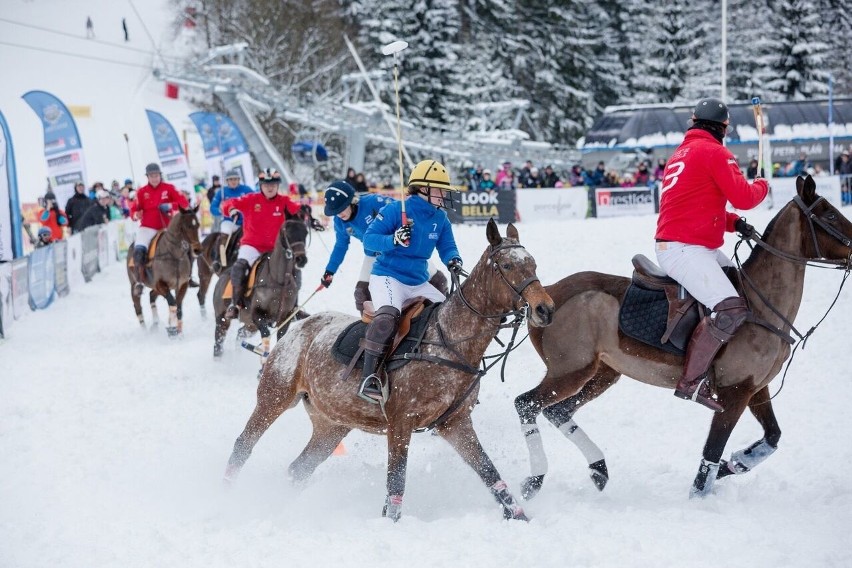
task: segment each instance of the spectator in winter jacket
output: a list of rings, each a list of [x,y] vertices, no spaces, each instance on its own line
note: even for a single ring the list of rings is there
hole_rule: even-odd
[[[749,210],[761,203],[768,193],[767,181],[759,178],[750,183],[744,177],[733,154],[722,144],[730,121],[727,107],[721,100],[709,98],[698,101],[692,116],[692,125],[687,131],[683,141],[669,159],[663,178],[662,195],[656,233],[656,249],[658,262],[665,272],[680,283],[697,300],[712,310],[712,315],[705,317],[695,330],[689,343],[682,375],[675,389],[676,396],[698,402],[718,412],[724,409],[714,398],[707,379],[707,372],[717,352],[734,334],[749,316],[748,304],[738,293],[721,267],[733,265],[728,257],[719,250],[723,244],[725,231],[751,236],[755,230],[744,219],[725,209],[728,202],[738,209]]]
[[[511,162],[507,161],[503,163],[501,168],[496,175],[495,182],[499,188],[503,188],[502,184],[503,180],[506,176],[510,175],[514,178],[512,170],[512,166]],[[512,189],[514,189],[514,179],[512,180]]]
[[[281,174],[276,170],[268,168],[259,173],[258,181],[261,192],[247,193],[238,197],[225,200],[222,205],[222,212],[227,216],[232,218],[238,214],[242,216],[243,232],[238,253],[238,258],[231,270],[232,298],[225,315],[228,319],[237,319],[240,308],[244,307],[244,295],[246,282],[251,266],[262,254],[270,252],[274,249],[277,236],[287,216],[297,215],[300,211],[300,206],[287,195],[280,194]]]
[[[802,152],[798,160],[791,162],[786,171],[785,175],[789,177],[794,177],[802,175],[805,175],[807,169],[813,165],[809,161],[806,153]]]
[[[654,181],[658,181],[662,180],[664,172],[666,165],[666,158],[659,158],[656,167],[653,172]]]
[[[66,204],[65,209],[72,234],[80,233],[85,227],[81,223],[83,216],[94,203],[86,194],[86,190],[85,185],[81,182],[77,182],[74,189],[75,193],[69,199]]]
[[[606,172],[604,161],[600,161],[592,172],[585,172],[584,185],[588,185],[590,187],[599,187],[605,184],[606,182],[605,178]]]
[[[353,187],[357,193],[366,193],[370,190],[365,180],[365,177],[363,173],[356,174]]]
[[[498,189],[502,191],[515,190],[517,186],[515,180],[515,175],[513,170],[509,169],[508,170],[504,170],[498,173],[499,178],[501,173],[503,174],[499,182],[497,182]]]
[[[348,168],[345,180],[348,183],[354,188],[356,183],[356,173],[355,168]]]
[[[758,159],[750,159],[749,163],[745,174],[747,179],[756,179],[758,172]]]
[[[648,186],[651,181],[651,175],[647,163],[643,161],[638,165],[636,173],[632,176],[634,185],[637,187],[644,187]]]
[[[46,192],[44,199],[44,208],[40,210],[38,216],[40,224],[50,230],[51,234],[51,240],[59,240],[64,238],[63,227],[68,226],[68,219],[66,213],[58,207],[55,195],[51,192]]]
[[[478,191],[493,191],[496,189],[496,185],[494,181],[491,177],[491,169],[483,169],[482,172],[482,178],[478,184]]]
[[[541,183],[541,187],[548,188],[555,188],[560,180],[559,176],[554,171],[551,165],[548,164],[545,168]]]
[[[96,194],[96,199],[93,204],[84,214],[81,223],[84,229],[96,225],[108,223],[111,215],[110,210],[110,205],[112,201],[110,194],[104,189],[99,189]]]
[[[376,312],[366,331],[362,382],[359,389],[359,396],[370,402],[383,404],[387,390],[377,373],[379,364],[396,333],[403,303],[411,298],[421,295],[434,302],[442,302],[445,296],[429,282],[428,261],[436,249],[450,271],[456,273],[461,272],[462,262],[453,234],[452,226],[444,210],[451,198],[453,189],[447,169],[435,160],[423,160],[414,167],[408,181],[408,196],[405,200],[409,223],[402,224],[402,203],[395,201],[385,206],[369,226],[364,236],[364,250],[379,252],[371,273],[369,289]]]
[[[522,187],[533,188],[539,188],[543,187],[542,180],[538,168],[532,167],[527,175],[526,182]]]
[[[517,182],[518,186],[523,188],[530,187],[538,187],[530,183],[530,176],[533,169],[533,164],[531,160],[527,160],[524,164],[517,176]]]
[[[575,164],[571,169],[568,177],[568,181],[570,186],[574,187],[586,185],[586,173],[583,169],[581,165]]]
[[[146,177],[149,183],[139,189],[131,208],[131,217],[140,223],[136,233],[133,254],[134,267],[137,272],[137,281],[134,286],[134,295],[141,295],[144,288],[145,268],[147,261],[148,246],[157,232],[167,227],[171,217],[171,213],[174,207],[188,208],[189,203],[186,197],[171,184],[162,181],[162,175],[158,163],[151,163],[146,166]]]
[[[844,151],[841,155],[841,159],[840,166],[836,172],[837,174],[842,175],[848,175],[852,174],[852,158],[851,160],[849,152]]]

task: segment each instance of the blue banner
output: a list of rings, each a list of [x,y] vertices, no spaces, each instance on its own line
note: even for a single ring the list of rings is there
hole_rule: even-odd
[[[11,138],[4,115],[0,111],[0,262],[9,261],[14,258],[23,256],[22,239],[22,227],[21,210],[18,192],[14,152]]]
[[[219,127],[218,131],[222,154],[225,156],[231,156],[248,152],[248,146],[240,130],[230,117],[216,112],[215,116]]]
[[[243,135],[231,118],[226,115],[219,113],[196,112],[189,115],[196,127],[201,137],[206,158],[210,159],[222,156],[230,156],[249,152],[248,146]]]
[[[198,111],[188,115],[195,125],[201,138],[206,159],[218,158],[221,154],[221,145],[219,141],[217,118],[211,113]]]
[[[33,310],[46,308],[51,304],[55,296],[55,270],[53,246],[49,245],[34,250],[29,256],[28,274],[29,298],[29,305]]]
[[[161,114],[151,110],[146,109],[146,113],[150,124],[156,147],[160,160],[168,159],[177,155],[183,155],[183,147],[178,136],[169,121]]]

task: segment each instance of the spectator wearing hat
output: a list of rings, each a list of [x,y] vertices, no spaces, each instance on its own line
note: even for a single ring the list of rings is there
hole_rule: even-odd
[[[585,174],[584,185],[588,185],[590,187],[600,187],[605,183],[607,174],[604,161],[599,161],[595,169],[591,173],[587,172]]]
[[[526,183],[521,187],[534,188],[539,188],[544,187],[540,173],[537,167],[533,166],[530,169],[526,179]]]
[[[541,183],[541,187],[548,188],[552,188],[557,187],[557,183],[561,181],[558,175],[554,171],[551,165],[548,164],[545,168],[542,177]]]
[[[645,187],[649,185],[651,181],[651,174],[648,168],[648,162],[643,161],[638,164],[636,173],[632,176],[635,187]]]
[[[570,186],[575,187],[581,186],[585,185],[586,177],[585,172],[580,164],[574,164],[571,169],[568,176],[568,182]]]
[[[510,176],[510,175],[514,178],[514,175],[512,171],[512,164],[508,161],[503,162],[501,169],[496,175],[495,180],[496,185],[502,188],[502,183],[505,177]],[[512,184],[514,187],[514,179],[512,180]]]
[[[69,225],[73,234],[79,233],[85,228],[82,224],[83,215],[95,204],[86,194],[86,189],[83,182],[76,182],[74,189],[75,192],[67,202],[65,208]]]
[[[130,194],[133,189],[133,184],[131,179],[127,178],[124,182],[123,186],[119,189],[118,196],[115,201],[116,205],[121,211],[123,217],[126,218],[130,216],[131,200]]]
[[[64,238],[64,234],[63,227],[68,226],[68,219],[66,213],[58,207],[54,193],[49,191],[45,194],[44,201],[44,207],[40,210],[38,215],[39,221],[43,228],[47,228],[51,234],[51,240],[59,240]]]
[[[759,164],[758,160],[753,158],[749,162],[746,172],[746,178],[751,179],[756,179],[758,172],[758,164]]]
[[[51,231],[48,227],[42,226],[44,227],[39,228],[37,235],[37,239],[35,243],[35,248],[41,248],[48,245],[52,243],[54,239],[53,239]]]
[[[533,164],[531,160],[526,160],[525,164],[521,169],[517,177],[517,181],[520,187],[536,187],[535,185],[531,185],[530,180],[530,176],[533,169]]]
[[[478,184],[478,189],[481,191],[494,191],[496,188],[496,184],[492,177],[492,173],[490,169],[482,169],[481,179]]]
[[[145,268],[147,261],[148,246],[158,231],[166,228],[169,222],[173,206],[188,208],[189,203],[185,196],[171,184],[162,181],[160,166],[156,163],[151,163],[146,166],[146,177],[149,183],[139,189],[131,210],[131,216],[140,222],[134,241],[133,260],[137,278],[133,291],[134,295],[141,295],[144,288]]]

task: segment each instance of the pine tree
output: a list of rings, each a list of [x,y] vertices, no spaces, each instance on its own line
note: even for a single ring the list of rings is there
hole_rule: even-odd
[[[852,96],[852,57],[849,53],[849,42],[852,35],[852,11],[848,0],[821,0],[820,5],[824,33],[824,38],[829,45],[829,52],[827,69],[833,74],[834,96]]]

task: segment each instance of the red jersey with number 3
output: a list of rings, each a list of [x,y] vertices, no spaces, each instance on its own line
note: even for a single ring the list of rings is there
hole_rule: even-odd
[[[726,205],[729,201],[735,208],[745,210],[751,209],[761,203],[768,193],[768,182],[762,178],[749,183],[742,173],[733,154],[708,132],[700,129],[690,129],[686,134],[683,142],[670,157],[664,171],[661,188],[660,211],[657,226],[656,239],[704,246],[711,249],[722,247],[725,231],[732,232],[739,215],[726,211]]]
[[[131,204],[131,216],[138,212],[141,213],[140,226],[158,230],[165,229],[170,221],[172,214],[160,210],[161,205],[167,203],[171,204],[173,208],[177,206],[185,209],[189,207],[189,203],[186,197],[171,184],[162,182],[155,187],[149,184],[142,187],[137,191],[136,198]]]
[[[300,206],[292,201],[288,196],[277,194],[270,200],[259,191],[224,201],[222,209],[225,216],[229,216],[235,209],[243,215],[243,235],[239,244],[252,246],[261,253],[271,252],[274,248],[278,233],[287,216],[292,216],[300,213]]]

